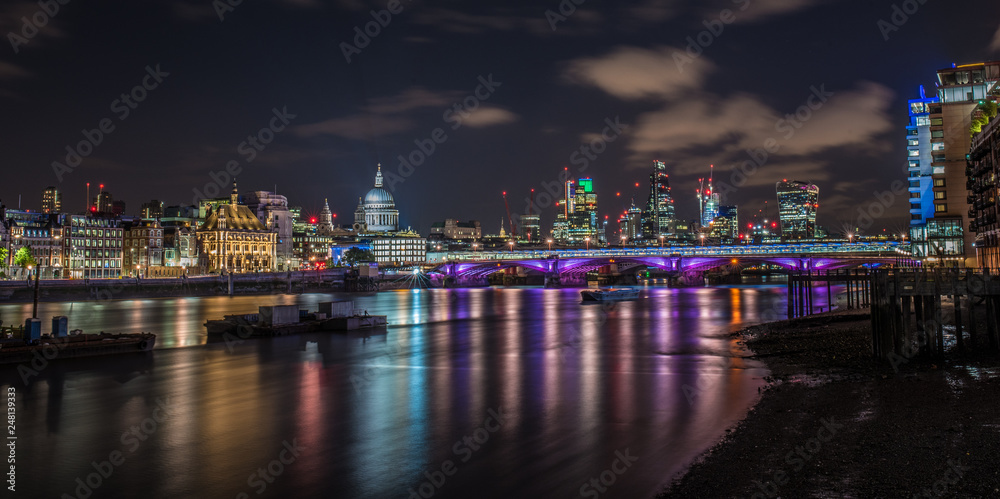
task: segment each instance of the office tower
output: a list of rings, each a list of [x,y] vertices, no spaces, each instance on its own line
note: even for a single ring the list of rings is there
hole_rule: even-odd
[[[717,213],[710,225],[710,234],[712,238],[717,239],[723,243],[731,243],[739,240],[738,209],[736,205],[725,205],[718,207]]]
[[[790,181],[786,179],[776,183],[777,200],[779,207],[779,219],[781,231],[781,239],[786,240],[809,239],[815,238],[816,217],[819,188],[815,185],[800,181]]]
[[[43,190],[42,199],[42,212],[46,214],[53,214],[61,212],[61,194],[56,187],[50,186]]]
[[[675,215],[673,203],[670,192],[669,176],[666,172],[666,166],[664,162],[656,160],[653,166],[653,170],[650,176],[650,190],[645,209],[642,216],[642,235],[645,240],[652,241],[657,241],[661,235],[667,238],[675,236]]]

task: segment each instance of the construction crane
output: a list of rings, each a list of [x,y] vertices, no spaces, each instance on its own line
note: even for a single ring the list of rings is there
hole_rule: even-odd
[[[516,224],[514,223],[510,213],[509,206],[506,195],[506,191],[503,191],[503,197],[510,228],[511,228],[511,237],[516,238],[518,233]]]

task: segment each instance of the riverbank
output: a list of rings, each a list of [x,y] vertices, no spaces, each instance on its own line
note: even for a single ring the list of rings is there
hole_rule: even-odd
[[[756,358],[766,363],[772,374],[761,400],[736,427],[659,497],[926,497],[997,497],[1000,493],[1000,470],[995,459],[1000,453],[1000,413],[996,399],[1000,391],[1000,362],[995,358],[930,363],[909,359],[895,366],[873,360],[870,353],[870,324],[868,314],[843,311],[749,327],[737,333]]]

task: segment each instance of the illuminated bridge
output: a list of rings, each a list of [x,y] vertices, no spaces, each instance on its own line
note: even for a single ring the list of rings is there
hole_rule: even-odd
[[[492,273],[517,269],[525,273],[544,276],[547,282],[585,282],[586,273],[603,269],[616,274],[654,268],[672,275],[700,275],[705,271],[726,266],[746,267],[760,265],[775,265],[792,271],[827,270],[859,267],[863,265],[913,264],[908,252],[903,251],[898,242],[821,243],[672,247],[658,248],[654,247],[553,250],[448,252],[443,261],[428,273],[442,280],[457,284],[470,284],[484,281]]]

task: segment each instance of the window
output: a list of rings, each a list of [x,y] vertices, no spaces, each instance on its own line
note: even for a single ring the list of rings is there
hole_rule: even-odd
[[[932,118],[930,121],[930,125],[933,126],[943,126],[943,118]]]
[[[915,129],[908,129],[907,131],[907,135],[909,136],[913,136],[918,135],[918,131]]]
[[[919,144],[919,140],[915,139],[908,139],[907,144],[909,146],[918,146]]]
[[[916,117],[916,125],[919,126],[929,126],[931,123],[929,118],[925,116],[921,116],[923,117]]]
[[[942,142],[937,142],[932,144],[932,151],[941,151],[945,149],[945,144]]]
[[[940,191],[936,192],[934,192],[934,199],[939,200],[947,199],[946,198],[946,192]]]
[[[915,157],[920,155],[920,151],[915,149],[912,149],[908,150],[908,156],[911,157]]]
[[[909,195],[910,198],[920,198],[921,196],[919,192],[910,192]]]
[[[935,206],[935,212],[939,213],[942,212],[946,212],[947,210],[947,204],[943,203],[936,203]]]
[[[932,168],[932,174],[939,175],[937,174],[942,174],[943,176],[945,168],[941,166],[936,166]]]
[[[919,160],[909,160],[909,168],[919,168],[920,164]]]
[[[942,131],[932,131],[931,133],[931,137],[934,138],[943,138],[944,136],[944,132]]]
[[[933,184],[934,187],[942,187],[946,186],[945,181],[945,179],[934,179]]]

